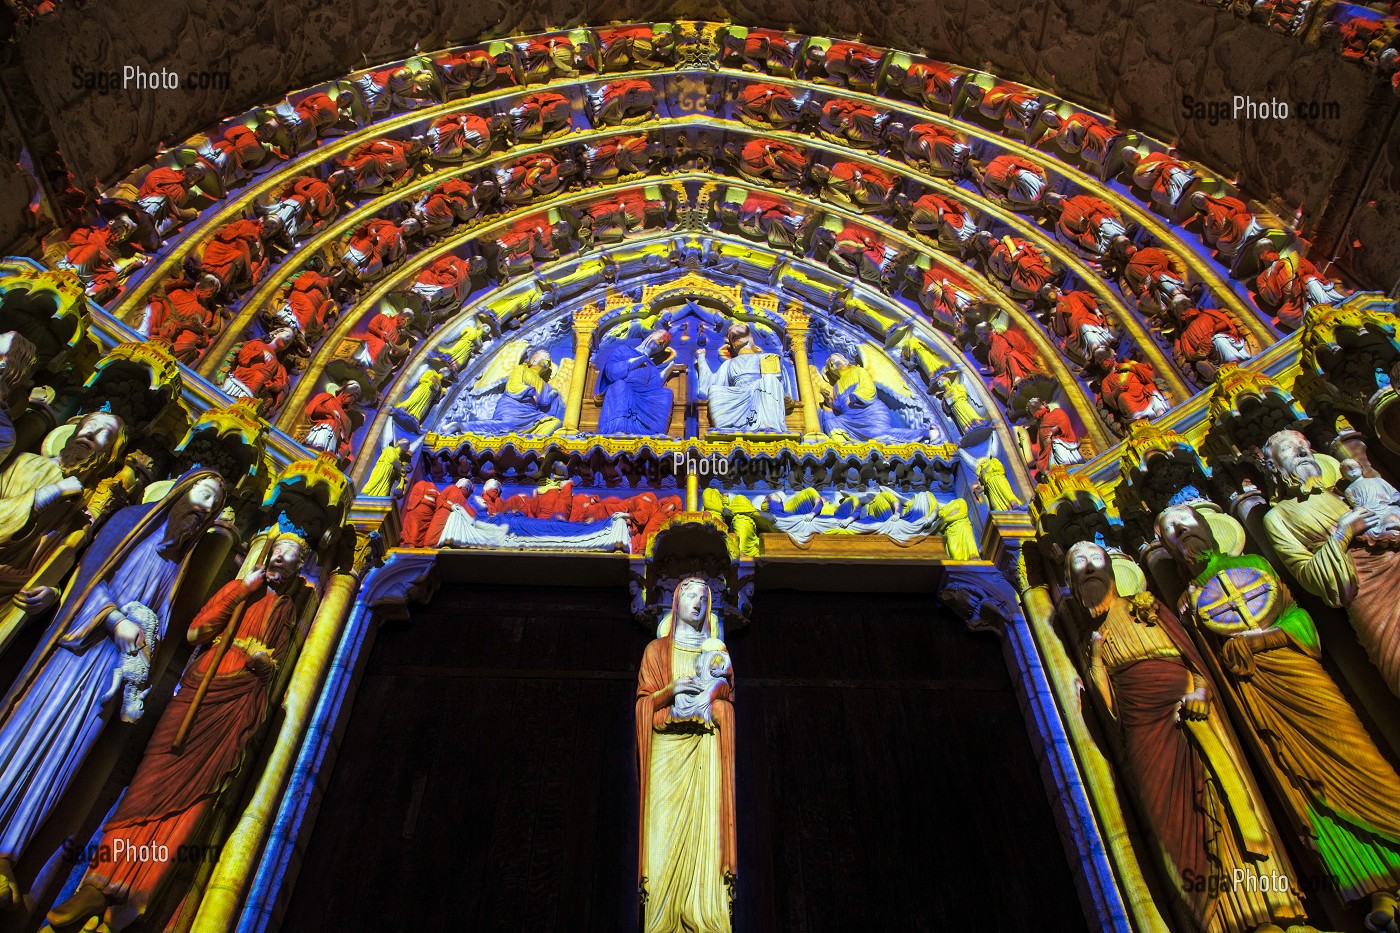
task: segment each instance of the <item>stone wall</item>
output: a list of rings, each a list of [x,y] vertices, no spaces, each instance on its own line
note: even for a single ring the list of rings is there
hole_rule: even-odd
[[[409,0],[377,4],[322,0],[92,0],[84,5],[67,4],[22,35],[16,52],[77,178],[113,182],[163,144],[180,140],[226,115],[366,65],[400,58],[415,46],[431,49],[573,23],[696,17],[794,28],[815,34],[847,35],[991,70],[1116,115],[1123,124],[1179,143],[1183,152],[1239,181],[1249,196],[1303,207],[1305,221],[1330,256],[1332,246],[1364,232],[1362,250],[1343,253],[1364,285],[1389,288],[1398,270],[1381,247],[1400,224],[1400,209],[1389,176],[1370,177],[1373,161],[1392,174],[1400,166],[1398,144],[1389,129],[1398,102],[1372,71],[1340,59],[1335,50],[1283,36],[1194,0],[971,0],[954,4],[937,0],[679,0],[572,2],[557,0]],[[1182,98],[1188,94],[1200,100],[1227,101],[1235,94],[1290,101],[1338,101],[1341,113],[1333,119],[1206,123],[1183,115]],[[228,70],[229,89],[98,93],[75,86],[74,70],[112,72],[127,64],[149,68]],[[1360,191],[1376,203],[1354,211]],[[1344,237],[1342,227],[1350,216],[1357,226]]]

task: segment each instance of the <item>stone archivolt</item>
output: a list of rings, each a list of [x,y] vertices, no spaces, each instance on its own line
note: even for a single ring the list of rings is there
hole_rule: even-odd
[[[1031,87],[866,44],[702,22],[581,29],[423,54],[291,94],[175,147],[106,193],[92,225],[73,232],[48,269],[0,262],[0,331],[16,363],[8,414],[38,496],[72,502],[43,547],[6,564],[29,594],[0,619],[0,650],[25,626],[122,507],[161,499],[192,468],[218,471],[229,510],[209,533],[242,554],[245,576],[289,533],[308,544],[304,573],[322,598],[296,610],[307,635],[301,658],[271,681],[288,708],[262,773],[244,775],[221,812],[233,829],[194,928],[228,930],[246,895],[259,910],[277,891],[253,884],[254,869],[286,857],[296,838],[267,837],[275,804],[295,810],[313,790],[298,762],[334,729],[315,703],[322,689],[349,690],[331,664],[335,644],[436,586],[435,548],[610,553],[627,563],[637,618],[665,626],[678,589],[705,590],[710,635],[746,622],[761,561],[908,561],[943,565],[943,601],[1002,636],[1050,755],[1098,906],[1125,900],[1135,928],[1241,929],[1305,915],[1289,896],[1213,908],[1216,892],[1153,903],[1143,877],[1172,888],[1191,850],[1141,790],[1142,738],[1114,732],[1132,650],[1169,663],[1194,740],[1210,812],[1240,828],[1240,851],[1210,850],[1205,862],[1253,857],[1318,877],[1315,919],[1363,907],[1380,929],[1394,909],[1392,877],[1356,870],[1355,853],[1400,854],[1386,813],[1337,810],[1321,821],[1296,800],[1269,814],[1256,785],[1283,791],[1296,776],[1276,761],[1251,774],[1235,746],[1263,755],[1271,707],[1240,680],[1251,664],[1290,659],[1326,697],[1318,652],[1359,697],[1379,736],[1334,709],[1351,748],[1393,796],[1394,714],[1395,634],[1380,594],[1400,524],[1393,378],[1400,368],[1393,303],[1327,279],[1293,229],[1205,167],[1181,161],[1163,144]],[[1219,625],[1199,591],[1221,578],[1290,608],[1249,620],[1249,635]],[[58,479],[67,438],[121,423],[76,489]],[[22,852],[0,853],[0,898],[19,895],[36,871]],[[1301,493],[1342,510],[1317,536],[1286,504]],[[1275,844],[1281,830],[1316,839],[1325,864],[1293,863]],[[1136,800],[1153,845],[1129,845],[1122,800]],[[722,862],[704,883],[717,911],[737,881]],[[1113,598],[1093,599],[1096,567],[1114,578]],[[1324,624],[1321,649],[1297,615],[1308,610]],[[1359,650],[1329,654],[1350,623]],[[1318,736],[1290,719],[1300,749]],[[1095,648],[1094,621],[1118,642]],[[109,930],[133,919],[107,910]]]

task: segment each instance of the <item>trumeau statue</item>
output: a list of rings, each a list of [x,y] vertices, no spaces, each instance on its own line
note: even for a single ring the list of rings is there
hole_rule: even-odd
[[[107,913],[108,929],[121,930],[139,918],[179,867],[175,861],[121,859],[116,854],[161,846],[173,852],[196,840],[206,817],[245,759],[271,701],[271,684],[298,637],[298,615],[311,589],[298,571],[310,552],[307,543],[295,533],[277,535],[260,566],[219,590],[192,621],[187,636],[191,643],[206,647],[185,666],[176,695],[163,711],[145,753],[116,811],[106,820],[94,849],[97,853],[76,892],[49,912],[49,923],[67,927]],[[208,681],[206,691],[200,696],[201,683]]]
[[[1386,513],[1352,505],[1333,490],[1341,476],[1335,459],[1314,453],[1306,437],[1295,431],[1280,431],[1269,438],[1264,448],[1266,459],[1278,482],[1278,489],[1264,523],[1265,533],[1282,563],[1304,589],[1325,599],[1330,606],[1345,607],[1360,642],[1392,691],[1400,696],[1400,531]]]
[[[225,484],[215,471],[196,470],[179,479],[159,503],[131,506],[114,515],[79,563],[61,598],[59,613],[0,705],[0,904],[16,903],[21,896],[14,867],[41,825],[58,804],[107,723],[118,713],[128,722],[141,715],[140,691],[150,688],[152,665],[198,541],[223,509]],[[31,600],[36,611],[60,601],[58,591],[44,586]]]
[[[1247,735],[1253,738],[1257,753],[1272,771],[1274,786],[1334,885],[1346,902],[1366,902],[1369,929],[1382,930],[1393,924],[1400,885],[1400,777],[1380,752],[1341,691],[1320,663],[1321,644],[1309,613],[1299,607],[1273,567],[1257,555],[1243,554],[1244,530],[1234,519],[1209,509],[1183,504],[1166,509],[1157,520],[1157,534],[1190,583],[1183,602],[1202,631],[1203,642],[1216,654],[1237,697]],[[1275,456],[1296,457],[1301,453],[1276,435]]]
[[[1225,726],[1205,664],[1185,632],[1166,607],[1145,591],[1146,580],[1134,564],[1089,541],[1071,546],[1064,564],[1072,598],[1088,617],[1086,681],[1108,715],[1119,744],[1121,773],[1133,790],[1142,816],[1164,860],[1167,882],[1180,895],[1194,930],[1246,933],[1267,922],[1301,920],[1305,911],[1294,893],[1273,891],[1273,885],[1231,885],[1236,870],[1254,878],[1293,877],[1248,774],[1242,770],[1243,755]]]
[[[716,675],[710,664],[725,650],[707,582],[692,576],[677,584],[670,614],[663,619],[656,638],[646,648],[638,674],[635,717],[642,809],[641,814],[639,872],[645,907],[644,933],[729,933],[732,890],[737,871],[735,821],[733,675],[731,667]],[[708,696],[708,702],[697,703],[702,693]]]

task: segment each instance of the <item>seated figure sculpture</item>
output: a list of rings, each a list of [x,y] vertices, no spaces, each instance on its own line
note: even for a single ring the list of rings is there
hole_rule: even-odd
[[[647,435],[664,435],[672,417],[673,391],[665,385],[672,376],[684,373],[684,367],[673,363],[676,354],[670,349],[671,337],[667,330],[659,329],[649,334],[635,347],[624,341],[614,345],[599,365],[595,393],[601,400],[597,430],[600,434]]]
[[[937,443],[941,438],[941,431],[935,426],[902,426],[897,423],[895,413],[880,396],[876,381],[863,365],[854,363],[841,354],[835,353],[828,358],[818,392],[822,395],[820,415],[821,430],[833,438],[853,442],[872,441],[903,442],[918,441]]]
[[[505,434],[514,433],[540,435],[551,434],[561,426],[564,413],[564,402],[558,391],[549,383],[554,364],[547,350],[539,349],[523,358],[511,370],[505,381],[503,393],[496,400],[491,418],[467,423],[461,430],[481,434]]]
[[[711,371],[706,352],[703,332],[698,344],[695,366],[698,394],[708,402],[710,430],[722,433],[782,433],[786,431],[786,399],[796,395],[794,381],[779,353],[766,352],[755,343],[750,325],[738,321],[727,328],[725,346],[719,351],[722,361],[718,369]]]

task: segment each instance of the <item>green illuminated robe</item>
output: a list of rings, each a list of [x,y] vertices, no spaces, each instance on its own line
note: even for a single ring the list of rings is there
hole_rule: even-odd
[[[1228,674],[1248,720],[1245,724],[1281,779],[1274,781],[1298,825],[1307,829],[1308,840],[1344,898],[1351,902],[1377,892],[1394,892],[1400,885],[1400,774],[1384,759],[1347,700],[1320,663],[1320,641],[1309,614],[1296,605],[1270,565],[1255,555],[1231,556],[1216,554],[1194,582],[1197,587],[1233,568],[1257,569],[1273,580],[1281,591],[1275,619],[1259,621],[1266,632],[1275,634],[1276,645],[1253,653],[1254,671]],[[1223,643],[1213,635],[1208,641],[1215,650]]]

